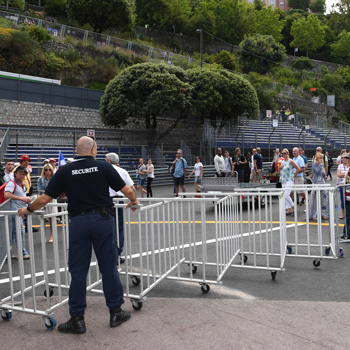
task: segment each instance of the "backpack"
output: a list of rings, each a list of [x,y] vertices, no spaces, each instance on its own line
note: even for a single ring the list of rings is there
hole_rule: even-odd
[[[5,188],[7,184],[6,182],[5,184],[1,185],[0,188],[0,204],[4,203],[4,202],[8,199],[4,197],[5,192]],[[17,185],[16,184],[13,180],[9,180],[13,182],[15,187],[14,186],[14,191],[12,193],[13,195],[16,190]]]

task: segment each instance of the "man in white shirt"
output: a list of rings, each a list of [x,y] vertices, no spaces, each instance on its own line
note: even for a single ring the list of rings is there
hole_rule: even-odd
[[[214,163],[217,177],[224,177],[226,176],[225,163],[224,157],[222,155],[222,149],[220,148],[217,149],[217,154],[214,158]]]
[[[251,162],[251,166],[250,181],[251,183],[255,183],[256,181],[256,174],[254,162],[254,156],[257,152],[255,148],[252,151]]]
[[[134,186],[134,183],[127,171],[119,166],[119,156],[115,153],[108,153],[105,158],[105,162],[106,161],[111,164],[118,173],[125,183],[127,185],[136,193],[136,190]],[[124,241],[124,227],[123,208],[118,208],[118,226],[119,238],[118,245],[119,257],[123,251]],[[111,188],[109,188],[110,197],[115,198],[123,198],[124,196],[121,191],[116,192]],[[125,260],[122,258],[120,258],[121,263]]]
[[[4,168],[4,173],[5,173],[3,177],[4,183],[6,183],[10,181],[10,180],[14,180],[14,175],[12,172],[14,168],[14,163],[12,159],[8,159],[5,161]]]

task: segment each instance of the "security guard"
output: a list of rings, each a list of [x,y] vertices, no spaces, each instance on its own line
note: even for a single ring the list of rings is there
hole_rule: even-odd
[[[102,275],[103,287],[106,303],[110,310],[110,326],[115,327],[130,319],[130,312],[121,310],[121,306],[124,302],[123,297],[123,289],[119,279],[117,264],[118,252],[116,246],[115,223],[113,205],[113,201],[109,194],[109,187],[122,192],[130,201],[126,207],[139,204],[134,191],[126,185],[119,175],[109,163],[95,160],[97,153],[97,146],[95,141],[85,135],[78,140],[76,150],[79,156],[75,162],[61,167],[52,178],[45,192],[27,207],[19,210],[19,215],[23,216],[41,208],[51,200],[66,192],[68,199],[68,212],[70,217],[69,232],[69,269],[72,278],[69,293],[69,310],[71,317],[66,323],[60,324],[58,328],[59,332],[80,334],[86,331],[84,316],[86,305],[86,279],[90,264],[91,255],[93,247],[98,260],[98,264]]]

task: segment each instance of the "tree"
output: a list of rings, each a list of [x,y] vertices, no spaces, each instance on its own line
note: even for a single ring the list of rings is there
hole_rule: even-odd
[[[272,36],[266,36],[259,34],[247,37],[242,41],[240,45],[240,49],[239,60],[241,68],[244,73],[249,73],[250,71],[254,71],[259,73],[264,74],[271,70],[276,64],[281,63],[285,56],[285,49],[282,44],[277,43]]]
[[[280,20],[280,16],[278,12],[273,10],[271,5],[263,8],[259,11],[255,11],[256,19],[256,33],[264,35],[272,35],[277,42],[281,41],[282,37],[281,32],[283,28],[286,21],[284,20]]]
[[[221,128],[227,120],[238,118],[239,116],[246,115],[256,117],[259,107],[256,91],[250,83],[239,75],[220,69],[209,67],[204,67],[203,69],[195,68],[188,71],[191,84],[193,87],[192,103],[193,107],[193,115],[202,120],[210,118],[215,128],[217,121],[221,121]]]
[[[343,61],[343,64],[349,64],[350,62],[350,32],[347,32],[343,31],[343,32],[339,34],[337,42],[331,45],[332,50],[332,54],[334,57]]]
[[[252,34],[255,30],[255,23],[254,6],[251,4],[246,4],[245,1],[235,0],[203,0],[207,5],[208,10],[213,11],[215,18],[215,30],[214,34],[220,38],[225,40],[232,44],[238,45],[244,38],[247,35]]]
[[[213,11],[208,9],[208,3],[204,2],[201,2],[195,9],[193,15],[190,19],[188,26],[188,30],[190,34],[194,35],[195,34],[197,29],[202,29],[210,33],[214,33],[215,31],[215,15]]]
[[[291,43],[291,46],[295,46],[302,50],[306,50],[308,58],[309,50],[315,50],[323,46],[325,42],[324,40],[325,34],[325,29],[318,18],[313,15],[308,15],[307,20],[303,17],[293,22],[291,29],[291,34],[294,39]]]
[[[109,83],[101,100],[100,111],[102,120],[107,126],[118,127],[125,125],[130,122],[143,123],[147,131],[149,149],[153,149],[160,139],[176,126],[180,120],[184,118],[190,107],[192,88],[189,83],[187,73],[182,69],[178,67],[161,64],[157,64],[148,62],[134,65],[125,69]],[[157,119],[165,114],[168,111],[177,112],[177,116],[170,127],[159,135],[157,132]]]
[[[310,4],[310,10],[315,13],[319,13],[324,14],[326,11],[326,1],[324,0],[316,0]]]
[[[294,69],[300,70],[301,77],[300,81],[301,80],[302,82],[303,70],[310,70],[314,68],[314,65],[309,58],[303,57],[301,57],[293,61],[292,65]]]
[[[238,66],[236,62],[235,56],[229,52],[225,50],[221,50],[219,53],[214,56],[213,62],[220,65],[224,68],[234,71],[238,70]]]
[[[338,0],[336,4],[335,3],[335,7],[343,18],[344,18],[346,24],[346,28],[344,28],[342,29],[348,30],[350,26],[350,0]]]
[[[288,0],[288,4],[289,8],[294,9],[300,9],[305,11],[309,8],[310,4],[310,0]]]
[[[132,11],[131,5],[129,4],[128,0],[101,0],[97,1],[91,0],[75,0],[70,2],[70,6],[69,11],[72,18],[77,20],[81,25],[90,24],[94,32],[102,33],[104,30],[112,28],[117,28],[121,30],[127,30],[131,28],[133,24]]]

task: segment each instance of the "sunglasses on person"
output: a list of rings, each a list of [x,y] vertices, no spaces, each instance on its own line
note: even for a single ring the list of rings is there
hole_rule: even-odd
[[[46,171],[51,171],[53,170],[46,168],[48,169],[43,169]]]
[[[282,155],[287,154],[287,152],[283,152],[281,153]]]
[[[342,159],[350,159],[349,157],[342,157]]]

